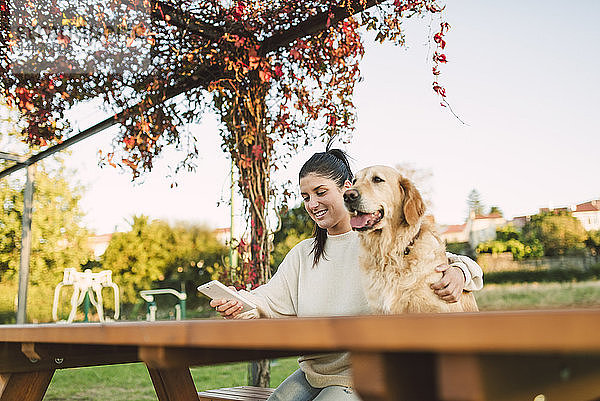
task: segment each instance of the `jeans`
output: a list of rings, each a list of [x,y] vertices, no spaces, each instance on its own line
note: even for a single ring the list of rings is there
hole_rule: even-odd
[[[306,379],[304,372],[298,369],[281,383],[270,396],[267,401],[334,401],[338,400],[351,401],[361,401],[352,388],[340,386],[330,386],[323,388],[316,388],[311,386]]]

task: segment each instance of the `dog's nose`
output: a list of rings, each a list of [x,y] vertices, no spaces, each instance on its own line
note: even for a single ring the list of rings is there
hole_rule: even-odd
[[[360,196],[359,192],[355,189],[348,189],[344,194],[343,196],[344,200],[346,203],[350,203],[357,200]]]

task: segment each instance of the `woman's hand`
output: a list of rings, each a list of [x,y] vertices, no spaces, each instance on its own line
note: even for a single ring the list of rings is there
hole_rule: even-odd
[[[438,281],[430,286],[434,291],[435,294],[441,299],[449,303],[454,303],[458,301],[462,293],[465,283],[465,276],[460,268],[446,264],[437,266],[435,271],[443,273],[443,277]]]
[[[242,303],[238,301],[233,300],[221,299],[214,299],[210,301],[210,306],[216,309],[216,311],[220,313],[223,318],[227,319],[234,319],[240,314],[243,307]],[[229,286],[230,289],[237,292],[236,288],[232,286]]]

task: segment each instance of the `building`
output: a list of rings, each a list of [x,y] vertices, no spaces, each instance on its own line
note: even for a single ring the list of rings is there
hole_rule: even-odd
[[[98,259],[104,254],[113,235],[112,232],[108,234],[94,235],[88,237],[88,243],[89,247],[93,250],[95,258]]]
[[[479,243],[495,239],[496,237],[496,229],[505,225],[507,220],[500,214],[494,213],[487,215],[478,215],[472,214],[466,223],[469,236],[469,242],[472,248],[475,249]]]
[[[502,215],[494,213],[487,215],[477,215],[472,213],[467,220],[465,224],[459,225],[451,225],[447,226],[441,231],[440,235],[447,243],[452,242],[469,242],[470,246],[474,249],[479,243],[494,239],[496,238],[496,229],[506,224],[506,220]]]
[[[569,213],[578,220],[579,220],[586,231],[591,231],[600,230],[600,198],[568,207],[550,208],[540,208],[538,213]],[[516,224],[514,226],[522,227],[530,218],[530,216],[522,216],[514,220],[520,219],[519,221],[520,225]]]
[[[598,199],[583,203],[577,205],[573,208],[572,215],[580,221],[583,226],[585,230],[589,231],[594,230],[600,230],[600,199]]]
[[[228,246],[230,241],[230,227],[225,227],[223,228],[217,228],[213,230],[213,233],[218,241],[224,245]]]
[[[468,242],[469,238],[468,233],[466,229],[467,224],[462,224],[460,225],[449,225],[442,229],[440,234],[441,238],[447,242],[445,243],[457,242],[459,243],[464,242]]]

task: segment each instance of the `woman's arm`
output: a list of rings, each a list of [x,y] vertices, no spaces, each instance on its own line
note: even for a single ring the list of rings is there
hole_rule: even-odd
[[[463,272],[465,279],[464,290],[469,291],[477,291],[483,289],[483,272],[480,266],[470,258],[466,256],[453,254],[448,252],[446,254],[451,267],[458,267]]]
[[[275,318],[297,316],[297,295],[299,267],[299,259],[302,249],[296,246],[288,253],[271,279],[265,284],[260,286],[249,292],[241,289],[239,293],[245,298],[256,304],[257,309],[243,313],[241,313],[241,305],[235,301],[217,300],[211,301],[210,305],[215,308],[223,317],[229,319],[233,318],[237,319],[264,318]]]
[[[465,256],[453,254],[446,252],[449,264],[437,266],[436,270],[443,273],[443,277],[437,282],[432,284],[431,287],[438,296],[443,300],[450,303],[457,302],[463,291],[469,291],[480,290],[483,286],[483,272],[480,266],[471,259]]]

